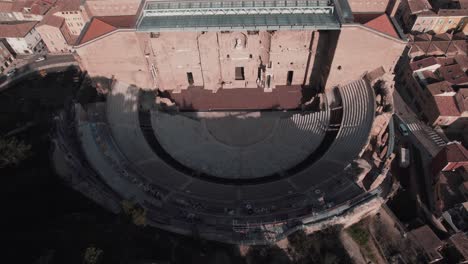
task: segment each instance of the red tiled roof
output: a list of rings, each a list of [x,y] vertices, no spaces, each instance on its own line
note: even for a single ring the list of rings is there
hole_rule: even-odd
[[[467,165],[468,159],[468,151],[461,143],[457,142],[453,142],[448,144],[438,152],[431,162],[431,167],[432,173],[435,177],[439,176],[441,171],[450,171],[458,168],[462,166]],[[458,166],[450,166],[447,168],[448,163],[454,163]]]
[[[30,12],[31,14],[42,15],[46,14],[48,10],[50,10],[54,5],[56,1],[57,0],[36,0],[31,6],[31,10]]]
[[[458,104],[455,94],[451,96],[446,96],[442,95],[434,96],[434,99],[436,103],[436,105],[440,114],[440,116],[460,116],[462,111],[462,110]]]
[[[107,17],[94,17],[89,24],[84,30],[78,41],[78,44],[82,44],[97,38],[113,31],[119,28],[133,28],[135,25],[135,16],[109,16]]]
[[[454,65],[443,66],[438,69],[438,71],[443,80],[447,81],[453,84],[464,84],[468,83],[468,77],[465,72],[461,69],[460,65],[456,64],[452,64]]]
[[[11,2],[0,1],[0,12],[12,12],[13,10],[13,4],[15,3]]]
[[[411,239],[415,240],[417,244],[423,249],[428,256],[431,261],[441,259],[442,257],[438,251],[441,247],[442,249],[443,243],[432,230],[429,226],[425,225],[409,232]]]
[[[38,25],[39,26],[44,25],[48,25],[54,27],[60,28],[64,22],[66,20],[62,17],[55,16],[51,13],[47,14]]]
[[[438,15],[441,16],[466,16],[467,12],[465,9],[441,9],[438,11]]]
[[[466,40],[467,38],[467,37],[461,30],[460,32],[453,34],[452,39],[453,40]]]
[[[370,20],[364,24],[364,25],[368,27],[396,38],[400,38],[392,23],[386,14],[381,14],[375,18]]]
[[[96,18],[117,28],[131,28],[135,27],[136,20],[136,16],[132,15],[129,15],[125,16],[106,16],[96,17]]]
[[[468,161],[468,151],[464,146],[459,143],[453,143],[445,146],[437,155],[441,154],[445,159],[448,162],[459,162]]]
[[[430,41],[432,39],[432,35],[426,33],[422,33],[420,34],[414,35],[410,35],[410,38],[412,38],[414,42],[421,41]]]
[[[437,57],[435,58],[438,63],[442,66],[445,66],[452,65],[457,63],[454,58],[441,57]]]
[[[60,11],[79,11],[80,9],[80,0],[59,0],[59,1],[56,6],[59,12]]]
[[[411,44],[411,48],[409,52],[409,54],[412,58],[425,55],[430,45],[430,42],[428,41],[419,41]]]
[[[445,81],[440,81],[442,82],[439,82],[427,85],[427,87],[426,87],[432,95],[437,95],[450,92],[454,92],[454,90],[452,88],[450,83]]]
[[[117,28],[104,22],[99,19],[95,18],[93,18],[89,25],[86,29],[80,40],[80,44],[90,41],[104,35],[113,31],[117,29]]]
[[[13,11],[18,12],[22,12],[24,8],[31,8],[34,2],[34,0],[17,0],[19,1],[14,1],[13,7]]]
[[[427,51],[427,54],[430,55],[444,55],[447,50],[450,43],[449,41],[432,41]]]
[[[409,8],[411,13],[414,14],[424,11],[427,11],[432,9],[432,7],[428,1],[426,0],[408,0],[408,2]]]
[[[464,55],[456,55],[457,56],[454,56],[455,61],[459,64],[462,70],[466,72],[468,69],[468,56]]]
[[[449,240],[461,255],[463,256],[464,260],[468,260],[468,237],[466,233],[460,232],[453,235],[449,238]],[[466,184],[466,183],[467,182],[463,183]]]
[[[460,95],[461,99],[463,102],[463,106],[465,111],[468,111],[468,88],[461,88],[457,93]],[[466,168],[468,169],[468,167]],[[468,172],[468,170],[466,171]]]
[[[458,50],[458,54],[463,55],[467,55],[468,51],[468,45],[466,40],[453,40],[451,43],[451,45],[454,45]]]
[[[452,39],[452,36],[450,34],[446,33],[442,33],[440,34],[436,34],[432,37],[432,41],[448,41]]]
[[[428,67],[439,63],[437,61],[434,57],[429,57],[420,60],[414,61],[410,63],[410,68],[414,71]]]
[[[23,22],[25,23],[5,24],[0,24],[0,38],[20,38],[25,37],[27,33],[31,31],[37,23],[38,22]]]

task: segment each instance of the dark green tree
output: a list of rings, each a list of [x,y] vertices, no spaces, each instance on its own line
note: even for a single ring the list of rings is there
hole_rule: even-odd
[[[4,138],[0,137],[0,169],[9,166],[16,166],[22,161],[28,158],[32,154],[31,150],[31,146],[27,144],[22,141],[18,141],[17,139],[12,137],[8,138]]]

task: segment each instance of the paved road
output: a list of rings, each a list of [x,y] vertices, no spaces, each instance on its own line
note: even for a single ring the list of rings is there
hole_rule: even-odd
[[[13,75],[9,76],[4,75],[0,75],[0,90],[6,89],[10,83],[25,77],[31,73],[35,72],[39,70],[44,69],[48,72],[53,72],[63,70],[72,65],[76,65],[76,61],[72,55],[49,55],[44,61],[36,62],[35,59],[39,56],[33,57],[29,60],[21,61],[17,66],[16,71]]]
[[[395,90],[394,98],[397,127],[400,123],[404,123],[410,130],[410,135],[405,139],[410,141],[415,148],[412,148],[411,160],[412,160],[410,167],[412,184],[418,190],[412,190],[418,193],[419,198],[426,198],[424,202],[427,202],[430,207],[433,203],[432,176],[430,169],[430,164],[434,156],[448,143],[436,132],[432,128],[421,122],[399,95]],[[417,148],[418,153],[415,152]]]
[[[397,117],[396,120],[396,127],[403,123],[409,128],[410,132],[410,140],[422,151],[433,157],[446,145],[446,141],[430,127],[418,119],[416,115],[404,101],[397,91],[395,91],[394,95],[395,113]]]

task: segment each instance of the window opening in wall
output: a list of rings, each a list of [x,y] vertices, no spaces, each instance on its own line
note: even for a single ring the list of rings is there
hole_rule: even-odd
[[[192,72],[187,72],[187,80],[189,85],[192,86],[194,84],[194,80]]]
[[[235,80],[245,80],[244,71],[244,67],[235,67]]]
[[[287,78],[287,83],[286,85],[290,86],[292,84],[293,76],[294,72],[292,71],[288,71]]]
[[[270,88],[271,80],[271,75],[268,75],[267,78],[267,88]]]

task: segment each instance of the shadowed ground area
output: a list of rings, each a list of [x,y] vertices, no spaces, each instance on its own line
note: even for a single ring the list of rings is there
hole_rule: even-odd
[[[199,87],[193,87],[178,93],[168,91],[162,92],[163,96],[173,99],[181,110],[197,110],[201,111],[212,110],[236,110],[241,109],[245,110],[268,109],[296,109],[300,106],[304,91],[299,85],[294,86],[283,86],[275,88],[272,92],[264,92],[263,89],[247,89],[243,88],[235,89],[219,89],[216,93]]]
[[[291,168],[305,159],[319,146],[325,136],[325,132],[328,125],[328,111],[310,112],[288,111],[220,112],[185,112],[180,114],[159,112],[154,111],[152,115],[152,123],[155,134],[163,148],[173,157],[189,167],[202,172],[224,178],[240,178],[245,179],[265,176]]]

